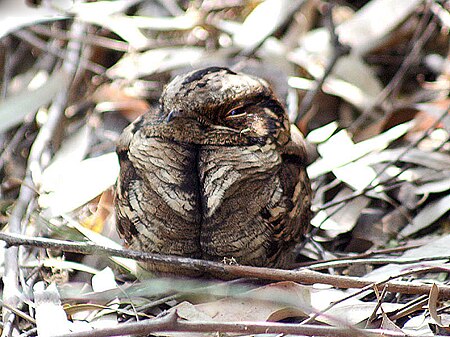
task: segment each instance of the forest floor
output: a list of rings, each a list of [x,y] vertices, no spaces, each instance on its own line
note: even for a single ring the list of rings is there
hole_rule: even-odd
[[[4,1],[0,3],[0,61],[1,83],[0,123],[0,237],[2,336],[104,336],[127,335],[186,336],[270,335],[333,336],[429,336],[450,335],[450,217],[450,98],[450,58],[449,54],[450,0],[340,0],[332,1],[310,0],[179,0],[157,1],[126,0],[85,2],[46,0],[42,1]],[[191,69],[215,65],[260,76],[270,83],[308,143],[308,171],[314,192],[312,228],[297,249],[299,267],[291,271],[137,253],[124,249],[115,229],[113,190],[119,168],[114,146],[124,127],[145,112],[156,107],[164,85],[175,75]],[[215,279],[160,278],[140,270],[136,260],[168,261],[181,266],[225,276],[227,281]]]

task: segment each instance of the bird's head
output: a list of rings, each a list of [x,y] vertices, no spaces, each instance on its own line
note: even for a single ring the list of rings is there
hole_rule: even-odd
[[[181,133],[188,135],[190,130],[202,130],[204,136],[200,142],[207,144],[220,145],[231,145],[262,144],[274,142],[284,144],[289,140],[289,123],[287,115],[282,105],[276,97],[267,82],[259,78],[240,73],[236,73],[226,68],[216,67],[210,67],[175,77],[165,88],[160,101],[161,108],[160,115],[160,123],[172,124],[172,127],[186,129]]]

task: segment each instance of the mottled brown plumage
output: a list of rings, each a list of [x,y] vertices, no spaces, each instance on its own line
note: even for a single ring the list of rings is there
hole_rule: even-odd
[[[147,113],[124,130],[117,148],[121,169],[116,192],[116,208],[118,231],[131,249],[220,261],[232,257],[238,264],[288,268],[294,258],[293,247],[301,238],[309,223],[311,191],[305,168],[306,156],[302,137],[297,129],[291,128],[286,113],[266,82],[258,78],[232,72],[225,68],[211,67],[176,77],[163,91],[159,111]],[[147,269],[163,272],[181,272],[177,267],[146,264]]]

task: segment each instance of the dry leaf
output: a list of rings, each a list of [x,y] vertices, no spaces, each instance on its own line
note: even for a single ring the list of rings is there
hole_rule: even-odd
[[[0,103],[0,132],[6,131],[7,129],[20,123],[27,114],[35,112],[41,107],[49,103],[54,96],[65,89],[68,83],[68,78],[64,71],[60,69],[53,74],[38,88],[31,90],[25,90],[13,96],[8,97]]]
[[[438,200],[433,202],[432,202],[425,206],[413,219],[410,225],[406,226],[399,234],[400,236],[404,237],[412,235],[425,228],[432,224],[447,212],[450,208],[450,194]]]
[[[104,227],[105,221],[114,211],[114,206],[113,202],[114,198],[114,193],[112,188],[111,188],[102,193],[96,209],[95,213],[86,218],[82,220],[81,224],[86,227],[98,233],[102,233]]]
[[[46,213],[49,217],[61,215],[71,211],[85,204],[100,194],[115,183],[119,170],[119,166],[116,153],[110,153],[94,158],[86,159],[74,165],[69,170],[55,172],[52,177],[48,177],[48,180],[56,184],[51,186],[42,185],[42,190],[46,192],[39,197],[40,206],[46,209]]]
[[[224,298],[217,301],[194,305],[186,314],[186,307],[191,307],[186,304],[181,305],[184,311],[183,317],[191,320],[208,317],[217,322],[234,321],[278,321],[289,317],[306,316],[311,312],[310,293],[310,288],[293,282],[286,281],[272,284],[255,289],[244,293],[240,296]],[[176,310],[178,306],[172,308]]]
[[[70,333],[70,323],[67,318],[66,314],[61,304],[59,293],[54,283],[50,284],[46,289],[44,282],[41,281],[35,284],[33,288],[36,313],[36,323],[38,336],[47,337],[55,335],[61,335]]]

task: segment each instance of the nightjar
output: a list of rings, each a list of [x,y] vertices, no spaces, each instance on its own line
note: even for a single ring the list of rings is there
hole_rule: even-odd
[[[129,248],[149,252],[220,261],[229,258],[243,265],[289,268],[294,259],[293,247],[301,238],[308,227],[310,216],[311,188],[305,168],[306,156],[303,138],[295,127],[291,127],[285,110],[267,83],[262,79],[218,67],[210,67],[178,76],[166,86],[161,96],[159,108],[142,116],[126,128],[120,138],[117,148],[120,165],[120,173],[117,184],[115,201],[118,230]],[[175,266],[146,263],[145,268],[153,271],[167,273],[187,273]]]

